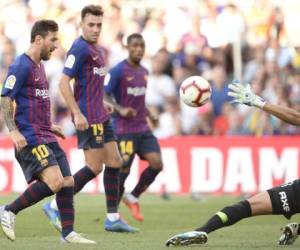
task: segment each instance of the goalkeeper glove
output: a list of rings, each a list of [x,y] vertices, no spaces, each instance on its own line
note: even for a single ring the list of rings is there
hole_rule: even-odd
[[[233,82],[227,87],[231,90],[228,92],[228,96],[230,96],[234,98],[235,99],[231,102],[244,104],[250,106],[254,106],[262,109],[265,104],[266,103],[264,99],[259,96],[255,95],[252,91],[250,85],[248,84],[245,86],[238,82]]]

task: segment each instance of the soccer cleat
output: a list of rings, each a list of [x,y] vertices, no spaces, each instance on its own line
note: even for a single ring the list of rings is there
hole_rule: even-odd
[[[5,210],[5,206],[3,205],[4,206],[0,206],[0,221]]]
[[[195,231],[189,231],[191,232],[181,233],[183,234],[178,234],[172,237],[166,241],[166,245],[167,247],[172,246],[185,246],[193,244],[204,244],[207,242],[208,238],[208,237],[207,233],[203,232]]]
[[[282,233],[282,235],[280,236],[278,244],[281,245],[292,245],[296,239],[297,239],[298,235],[299,224],[297,223],[290,223],[288,224],[282,228],[281,227]]]
[[[48,202],[43,205],[42,209],[48,218],[49,218],[50,222],[51,225],[55,227],[54,228],[60,232],[62,231],[61,222],[59,211],[52,208],[51,209],[50,202]]]
[[[140,211],[140,207],[138,202],[130,202],[126,197],[126,195],[123,199],[124,204],[128,207],[131,213],[132,217],[138,221],[142,222],[143,220],[144,222],[144,217],[141,213]]]
[[[3,212],[1,218],[1,226],[3,231],[7,238],[14,242],[15,239],[15,234],[14,229],[16,217],[16,215],[10,211],[7,211],[3,209]]]
[[[64,243],[71,243],[88,244],[96,244],[96,242],[95,241],[84,238],[83,236],[79,234],[74,231],[73,231],[70,233],[66,236],[67,237],[61,238],[61,242]]]
[[[115,221],[110,221],[107,217],[104,223],[104,227],[106,231],[115,232],[132,233],[140,232],[139,231],[139,229],[137,228],[132,227],[123,221],[124,220],[119,219]]]

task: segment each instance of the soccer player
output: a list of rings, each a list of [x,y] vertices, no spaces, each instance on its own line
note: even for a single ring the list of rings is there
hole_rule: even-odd
[[[106,95],[107,100],[113,105],[116,112],[114,119],[115,130],[117,135],[120,151],[124,161],[120,174],[120,199],[124,192],[124,183],[129,174],[131,165],[136,153],[141,158],[147,161],[149,165],[142,173],[138,182],[132,192],[125,196],[123,200],[130,210],[134,218],[139,221],[143,221],[144,217],[141,213],[138,200],[140,196],[154,180],[163,167],[159,145],[157,140],[151,132],[147,122],[147,116],[153,121],[157,120],[147,109],[145,103],[145,95],[147,84],[148,71],[140,64],[145,52],[145,42],[142,36],[138,33],[134,33],[127,37],[127,47],[129,54],[128,58],[122,61],[110,70],[105,87]]]
[[[261,215],[272,215],[270,214],[283,215],[289,219],[295,214],[300,212],[300,201],[298,198],[300,195],[300,181],[299,179],[292,182],[279,186],[270,189],[257,194],[245,200],[230,206],[225,207],[214,215],[202,226],[192,231],[176,235],[167,240],[166,245],[171,246],[197,244],[203,244],[207,242],[208,238],[208,234],[223,227],[232,225],[245,218]],[[288,123],[300,126],[300,112],[290,108],[272,104],[264,100],[259,96],[255,95],[252,91],[249,84],[245,86],[236,82],[229,85],[229,90],[228,95],[234,98],[234,102],[262,109],[267,112]],[[300,233],[299,226],[297,223],[288,223],[283,229],[283,233],[280,237],[279,242],[280,245],[288,245],[293,243]]]
[[[42,20],[36,22],[33,26],[31,32],[31,45],[27,52],[19,56],[10,67],[8,73],[1,95],[1,106],[4,118],[12,140],[15,146],[15,155],[23,171],[25,177],[28,183],[33,183],[16,200],[0,208],[1,226],[4,233],[10,240],[15,241],[15,235],[14,228],[17,214],[24,209],[31,206],[44,198],[56,193],[56,198],[62,222],[62,241],[72,243],[96,243],[85,238],[73,231],[74,220],[73,191],[74,182],[65,153],[58,144],[55,135],[65,138],[58,126],[51,124],[50,112],[49,86],[43,65],[40,60],[48,60],[57,46],[57,37],[58,25],[53,20]],[[13,101],[16,101],[16,109],[14,113]]]
[[[122,159],[119,153],[114,133],[110,121],[110,116],[107,109],[104,105],[103,98],[103,84],[106,71],[104,55],[103,49],[97,45],[97,42],[101,31],[103,15],[103,11],[101,6],[93,5],[88,5],[81,10],[81,20],[82,36],[75,40],[71,48],[68,52],[60,84],[60,90],[72,113],[72,117],[77,131],[78,147],[84,150],[86,165],[82,168],[73,176],[75,181],[74,190],[75,194],[79,192],[88,182],[96,177],[102,171],[103,163],[107,165],[104,172],[104,184],[106,196],[107,210],[107,217],[104,224],[105,230],[115,232],[136,232],[138,229],[131,227],[121,219],[118,211],[119,187],[119,171],[122,164]],[[55,200],[44,205],[43,209],[53,225],[60,230],[59,216]],[[75,81],[73,94],[70,83],[73,78]]]

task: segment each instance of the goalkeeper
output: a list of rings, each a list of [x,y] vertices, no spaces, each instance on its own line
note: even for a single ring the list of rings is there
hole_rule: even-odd
[[[245,218],[261,215],[269,215],[273,214],[278,215],[284,215],[288,220],[295,214],[300,212],[300,184],[300,180],[295,180],[295,181],[264,191],[253,196],[248,199],[230,206],[226,206],[211,217],[206,223],[206,224],[192,231],[176,235],[167,240],[166,245],[169,246],[188,245],[193,244],[203,244],[207,242],[208,238],[208,234],[223,227],[230,226]],[[259,96],[255,95],[252,91],[249,84],[245,86],[236,82],[230,84],[228,95],[234,98],[233,102],[255,107],[259,108],[271,114],[288,123],[300,126],[300,112],[293,109],[269,103]],[[300,233],[300,225],[297,223],[290,223],[282,228],[283,232],[279,240],[280,245],[292,245]]]

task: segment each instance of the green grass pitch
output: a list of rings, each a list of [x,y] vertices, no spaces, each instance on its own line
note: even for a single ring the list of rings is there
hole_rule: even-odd
[[[300,245],[300,240],[292,246],[281,246],[277,245],[277,241],[280,234],[279,228],[288,222],[281,216],[262,216],[245,220],[231,227],[222,229],[209,235],[209,240],[207,245],[197,245],[185,247],[169,248],[165,247],[165,241],[174,234],[190,230],[204,223],[212,214],[225,206],[238,201],[238,199],[233,197],[216,197],[210,196],[201,201],[195,201],[187,196],[172,196],[170,200],[163,200],[159,196],[147,194],[141,198],[141,205],[145,220],[143,223],[136,222],[130,216],[125,206],[121,206],[122,215],[134,226],[138,227],[142,230],[137,234],[131,234],[109,233],[104,231],[103,227],[103,223],[105,215],[105,203],[103,195],[77,195],[75,200],[76,210],[76,231],[84,233],[89,238],[97,241],[97,245],[81,245],[61,244],[59,240],[59,235],[57,231],[51,227],[41,209],[42,202],[22,212],[17,216],[16,227],[16,242],[11,242],[0,233],[0,250],[18,249],[27,250],[36,250],[49,249],[53,250],[66,249],[73,249],[130,250],[191,249],[198,249],[202,248],[206,250],[214,249],[229,250],[259,249],[263,250],[278,249],[299,249]],[[16,195],[9,195],[0,197],[0,204],[4,204],[13,199]],[[293,221],[299,221],[300,217],[295,215]]]

